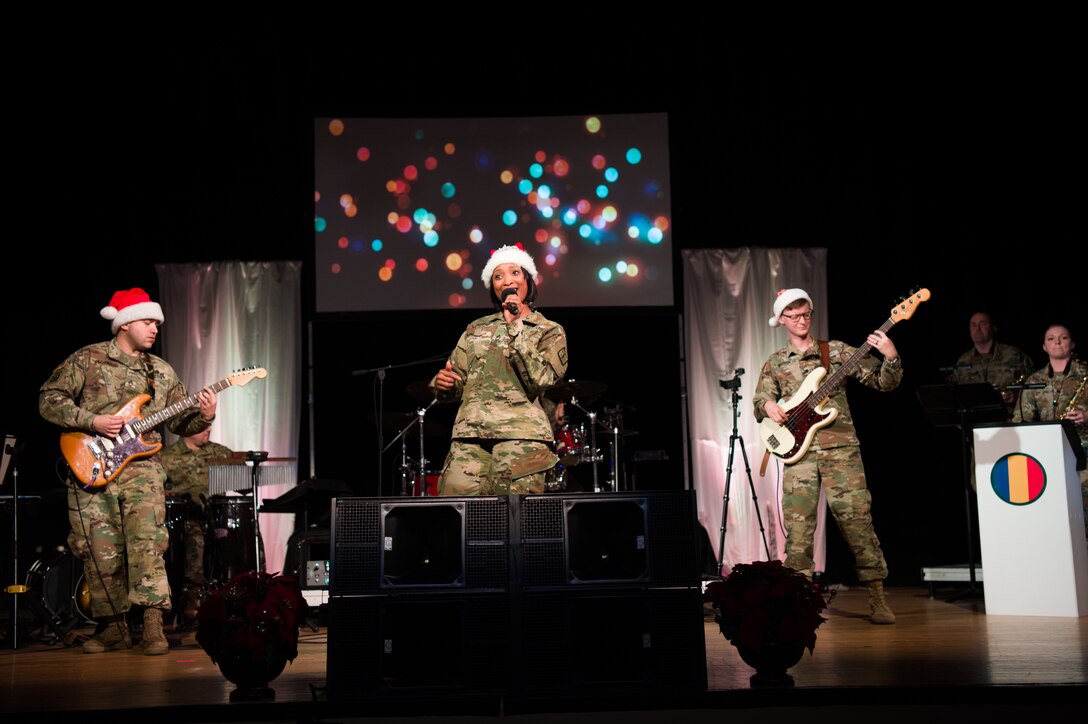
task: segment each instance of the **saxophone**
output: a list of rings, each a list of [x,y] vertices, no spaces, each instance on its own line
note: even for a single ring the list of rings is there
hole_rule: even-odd
[[[1067,415],[1074,411],[1079,398],[1088,383],[1088,373],[1086,373],[1080,380],[1069,401],[1059,417],[1055,419],[1065,419]]]

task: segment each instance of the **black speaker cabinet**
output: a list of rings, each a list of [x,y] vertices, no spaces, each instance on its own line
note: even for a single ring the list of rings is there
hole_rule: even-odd
[[[573,590],[526,594],[518,613],[522,616],[519,657],[527,664],[518,670],[531,673],[531,679],[514,681],[515,693],[538,694],[555,691],[565,695],[614,691],[700,691],[706,688],[706,653],[701,591],[697,589],[652,589],[632,592]]]
[[[411,697],[423,694],[507,693],[512,669],[508,594],[462,593],[457,595],[439,594],[330,597],[328,608],[327,691],[330,702],[350,702],[377,694]]]
[[[693,491],[658,491],[641,493],[557,494],[520,496],[518,513],[521,586],[526,590],[544,590],[583,586],[622,588],[660,587],[696,587],[700,585],[695,504]]]
[[[400,497],[396,498],[340,498],[333,501],[331,581],[331,596],[470,591],[506,591],[509,584],[509,499],[505,497]]]

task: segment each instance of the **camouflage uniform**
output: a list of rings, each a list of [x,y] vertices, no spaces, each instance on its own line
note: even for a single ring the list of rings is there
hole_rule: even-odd
[[[461,402],[453,429],[451,446],[438,484],[439,494],[460,496],[536,492],[543,492],[545,472],[559,460],[549,448],[553,440],[552,425],[539,401],[541,391],[563,378],[568,364],[565,331],[536,311],[508,325],[501,312],[482,317],[468,325],[449,360],[453,370],[461,379],[450,391],[437,389],[434,378],[429,384],[440,402]]]
[[[1020,381],[1031,372],[1033,364],[1029,356],[1014,346],[994,342],[990,354],[982,355],[973,347],[961,355],[957,361],[957,369],[953,372],[952,381],[959,384],[976,383],[989,383],[999,390]],[[1015,407],[1015,400],[1007,406],[1010,418]],[[960,369],[964,365],[969,365]]]
[[[75,477],[69,477],[69,547],[83,561],[91,596],[92,616],[99,618],[125,613],[133,605],[169,610],[172,600],[163,558],[169,540],[165,524],[164,475],[158,454],[130,462],[113,481],[97,491],[84,491]],[[113,413],[138,394],[152,394],[139,413],[144,418],[188,397],[184,387],[170,365],[160,358],[146,353],[134,357],[123,353],[114,340],[84,347],[71,355],[56,369],[40,389],[39,410],[43,418],[63,428],[94,434],[93,420],[96,415]],[[172,418],[167,424],[175,434],[189,435],[204,429],[209,424],[201,419],[197,406]],[[155,429],[142,436],[147,443],[154,444],[162,439]]]
[[[203,587],[205,583],[204,558],[205,537],[204,524],[204,501],[209,493],[209,460],[229,457],[233,454],[232,450],[218,443],[209,442],[193,451],[183,440],[179,440],[162,451],[162,464],[169,481],[171,495],[187,497],[192,503],[183,507],[186,513],[184,520],[184,578],[187,587]]]
[[[1088,375],[1088,364],[1074,357],[1063,374],[1053,373],[1049,365],[1031,374],[1024,384],[1045,384],[1043,389],[1026,389],[1022,391],[1020,402],[1013,415],[1013,422],[1051,421],[1064,414],[1079,386],[1084,382],[1084,386],[1077,397],[1074,409],[1088,412],[1088,382],[1084,381]],[[1088,535],[1088,469],[1079,472],[1085,516],[1086,535]],[[1076,429],[1082,446],[1088,455],[1088,425],[1083,425]]]
[[[866,486],[862,457],[844,387],[840,386],[827,405],[839,411],[834,422],[816,433],[806,454],[801,460],[785,467],[782,505],[787,536],[785,564],[811,577],[813,572],[813,543],[820,486],[824,487],[832,514],[854,555],[857,574],[860,582],[881,581],[887,576],[887,566],[871,519],[871,496]],[[766,418],[765,403],[791,399],[810,372],[822,365],[818,343],[814,341],[803,355],[790,344],[773,354],[763,366],[753,399],[756,421]],[[866,355],[849,374],[869,387],[884,391],[896,388],[903,377],[900,358],[888,363]],[[829,341],[830,377],[857,349],[838,341]]]

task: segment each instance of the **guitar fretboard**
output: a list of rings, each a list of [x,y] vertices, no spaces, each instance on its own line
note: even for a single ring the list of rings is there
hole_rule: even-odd
[[[830,396],[850,372],[871,350],[871,345],[866,341],[860,346],[836,372],[827,377],[822,385],[810,396],[809,401],[817,403]],[[898,321],[890,317],[879,329],[880,332],[886,332]]]
[[[190,408],[198,403],[197,395],[193,394],[153,414],[135,421],[132,426],[135,433],[140,435]],[[228,377],[210,385],[211,389],[217,393],[228,387],[232,384]]]

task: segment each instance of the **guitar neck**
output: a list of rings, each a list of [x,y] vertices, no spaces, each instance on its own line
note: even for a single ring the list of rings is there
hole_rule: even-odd
[[[867,341],[858,347],[846,362],[842,364],[836,372],[827,377],[821,386],[812,394],[812,399],[818,402],[830,396],[852,370],[871,350],[871,345]],[[886,332],[898,321],[890,317],[879,329],[880,332]]]
[[[136,434],[140,435],[184,412],[198,403],[197,395],[193,394],[153,414],[138,420],[132,425]],[[232,384],[229,378],[225,378],[209,386],[216,394]]]

